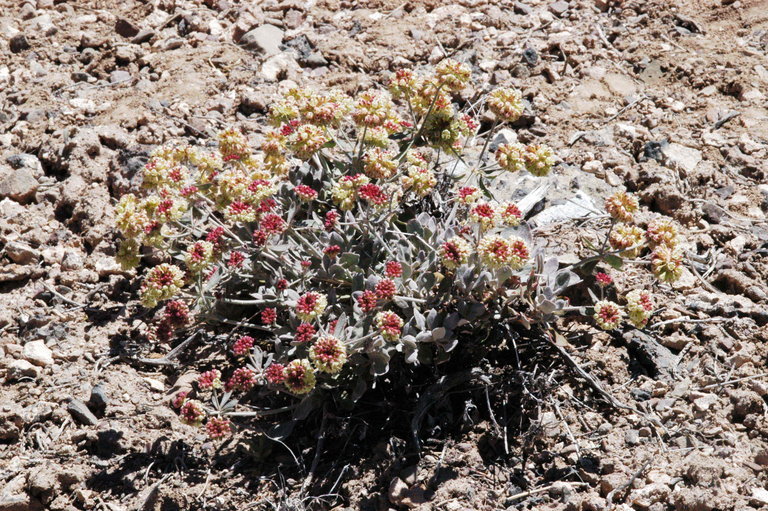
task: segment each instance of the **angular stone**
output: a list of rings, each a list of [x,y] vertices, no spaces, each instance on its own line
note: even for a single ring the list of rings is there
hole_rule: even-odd
[[[637,445],[641,442],[639,432],[638,430],[630,430],[625,433],[625,440],[626,444],[632,446]]]
[[[718,402],[717,396],[713,394],[706,394],[693,400],[693,404],[695,409],[700,412],[706,412],[713,405]]]
[[[529,15],[533,13],[533,8],[521,2],[514,2],[513,9],[515,14],[525,15]]]
[[[647,509],[657,502],[664,502],[668,499],[671,490],[666,484],[660,483],[653,483],[647,485],[640,489],[632,491],[629,497],[629,500],[635,509]]]
[[[98,419],[88,408],[82,401],[74,398],[69,398],[67,405],[67,410],[75,420],[84,425],[94,425],[98,423]]]
[[[0,496],[0,511],[30,511],[40,509],[39,501],[33,500],[29,495],[23,494],[13,494],[15,495]]]
[[[23,354],[23,358],[29,362],[41,367],[45,367],[53,364],[54,360],[52,355],[52,351],[46,346],[44,341],[40,340],[32,341],[24,345]]]
[[[598,215],[600,208],[590,196],[579,190],[571,199],[561,201],[557,204],[550,205],[531,219],[537,226],[541,226],[578,218],[584,218]]]
[[[288,54],[283,53],[281,54],[275,55],[266,60],[261,67],[261,72],[268,81],[276,81],[287,74],[292,69],[298,69],[299,67],[294,58]]]
[[[115,84],[120,83],[127,82],[131,79],[131,75],[129,72],[122,70],[115,70],[110,73],[110,83]]]
[[[245,115],[250,115],[254,113],[266,113],[268,110],[268,102],[265,96],[261,93],[251,89],[242,93],[238,110]]]
[[[23,153],[9,155],[5,161],[15,169],[28,168],[36,178],[42,177],[44,173],[42,165],[37,157],[31,154]]]
[[[139,32],[139,28],[135,26],[132,22],[123,18],[119,18],[116,23],[115,27],[115,31],[123,37],[128,38],[132,38],[136,36]]]
[[[664,164],[670,168],[682,170],[686,172],[690,172],[694,170],[698,164],[702,159],[702,154],[699,150],[676,143],[671,143],[661,148]]]
[[[272,56],[280,53],[280,45],[283,39],[283,31],[274,25],[265,24],[248,32],[240,39],[239,44],[250,50],[266,56]]]
[[[20,202],[25,202],[33,197],[39,186],[37,179],[33,171],[27,167],[16,169],[0,164],[0,198],[10,198]]]
[[[549,5],[548,10],[554,14],[559,17],[563,15],[567,11],[569,7],[568,3],[564,1],[558,1]]]
[[[14,441],[18,440],[21,431],[23,427],[22,408],[12,402],[8,404],[0,407],[0,440],[9,441],[7,440]]]
[[[9,42],[9,48],[12,53],[19,53],[25,50],[31,48],[24,34],[20,33],[12,37]]]
[[[25,378],[31,378],[36,379],[39,375],[39,369],[35,366],[26,360],[13,360],[7,364],[5,377],[6,381],[16,381]]]
[[[127,132],[119,126],[115,124],[108,125],[100,125],[95,128],[97,134],[100,142],[107,147],[111,149],[117,149],[126,148],[129,144],[129,138]]]
[[[136,44],[142,44],[151,40],[156,34],[153,30],[149,29],[144,29],[139,32],[131,39],[131,43]]]
[[[87,405],[89,409],[93,411],[95,415],[102,416],[104,413],[108,404],[109,400],[103,385],[101,384],[96,384],[92,389]]]
[[[13,241],[14,242],[8,242],[5,246],[5,251],[11,260],[18,264],[26,265],[36,261],[39,259],[39,252],[25,243]]]

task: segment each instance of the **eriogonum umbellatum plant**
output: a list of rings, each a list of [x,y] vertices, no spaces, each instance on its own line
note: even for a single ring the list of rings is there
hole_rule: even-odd
[[[595,303],[573,307],[561,295],[595,270],[598,262],[620,267],[622,257],[637,257],[649,246],[652,271],[667,283],[680,277],[682,261],[675,226],[666,219],[655,221],[645,230],[632,222],[639,205],[634,197],[620,191],[605,201],[611,227],[593,257],[564,269],[552,257],[545,262],[517,205],[494,199],[492,180],[500,174],[526,172],[544,179],[556,164],[554,151],[541,144],[502,143],[489,152],[495,129],[518,120],[525,108],[521,92],[506,87],[489,92],[484,103],[495,120],[485,136],[478,136],[479,121],[453,104],[457,93],[471,85],[468,65],[446,59],[429,76],[399,70],[390,81],[388,91],[369,90],[350,98],[343,93],[293,89],[271,107],[268,130],[257,152],[235,128],[219,134],[217,148],[171,145],[157,148],[143,170],[143,196],[124,195],[117,208],[117,223],[124,237],[117,257],[126,269],[137,266],[149,246],[166,261],[146,270],[140,292],[142,305],[157,309],[159,320],[151,329],[154,340],[168,342],[182,330],[236,326],[224,348],[228,363],[200,374],[194,395],[178,395],[173,403],[185,423],[205,426],[211,437],[222,437],[232,430],[230,418],[247,404],[258,405],[267,393],[284,393],[303,400],[325,389],[334,389],[354,402],[399,356],[408,364],[436,364],[446,361],[458,343],[487,339],[491,323],[514,321],[525,325],[553,321],[558,314],[579,311],[604,329],[615,329],[628,321],[642,329],[655,308],[649,291],[633,290],[624,297],[625,307],[603,298],[613,278],[604,272],[591,277],[601,296],[591,293]]]

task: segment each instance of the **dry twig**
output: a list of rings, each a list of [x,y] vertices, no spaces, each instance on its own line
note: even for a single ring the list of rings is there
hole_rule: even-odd
[[[631,486],[634,482],[647,468],[650,465],[653,458],[647,460],[639,470],[633,474],[629,480],[625,483],[608,493],[606,497],[609,506],[613,508],[613,504],[612,500],[614,495],[625,490]]]

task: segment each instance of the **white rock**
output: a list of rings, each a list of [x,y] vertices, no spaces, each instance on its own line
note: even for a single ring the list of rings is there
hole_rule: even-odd
[[[628,124],[618,123],[615,126],[616,133],[618,134],[634,140],[638,135],[638,130],[633,126]]]
[[[599,66],[591,66],[584,71],[585,75],[596,80],[601,80],[605,76],[607,71],[606,68]]]
[[[72,98],[69,102],[72,107],[76,109],[84,111],[84,113],[91,115],[95,113],[97,108],[95,102],[92,100],[84,98]]]
[[[53,364],[54,362],[52,352],[45,344],[45,342],[41,340],[35,340],[24,345],[23,354],[23,358],[29,362],[38,366],[45,367]]]
[[[509,46],[511,45],[520,39],[520,34],[514,31],[506,31],[501,33],[496,37],[498,37],[497,41],[500,46]]]
[[[756,65],[754,68],[758,76],[763,82],[768,83],[768,71],[764,66],[760,65]]]
[[[659,470],[650,470],[646,475],[646,482],[650,483],[669,484],[672,479],[670,475],[663,471]]]
[[[763,148],[763,145],[751,139],[747,133],[744,133],[739,139],[739,148],[746,154],[750,155],[759,151]]]
[[[597,216],[600,209],[591,197],[579,190],[573,197],[560,204],[548,207],[531,219],[537,226],[541,226],[571,219]]]
[[[261,68],[261,72],[268,81],[277,81],[278,77],[281,73],[290,70],[291,68],[299,70],[300,69],[298,65],[292,57],[284,53],[282,53],[271,57],[264,62]]]
[[[240,40],[239,44],[250,50],[266,56],[272,56],[280,53],[280,45],[282,42],[284,33],[282,29],[270,24],[265,24],[244,34]]]
[[[13,360],[7,364],[6,371],[6,380],[17,380],[23,377],[37,378],[39,374],[39,369],[26,360]]]
[[[721,147],[726,145],[726,140],[720,133],[708,131],[702,134],[702,139],[705,145],[715,147]]]
[[[694,408],[698,411],[702,412],[706,412],[710,407],[718,402],[717,396],[713,394],[707,394],[703,396],[698,398],[693,401]]]
[[[768,490],[761,488],[757,487],[752,489],[752,498],[756,500],[762,504],[768,504]]]
[[[743,101],[753,101],[751,100],[760,101],[765,98],[765,95],[757,89],[751,89],[741,94],[739,98]]]
[[[208,28],[211,35],[218,37],[223,33],[224,29],[219,21],[215,19],[211,19],[208,24]]]
[[[102,256],[96,260],[93,264],[93,268],[98,274],[101,277],[114,274],[123,274],[124,272],[120,265],[117,262],[114,257]]]
[[[696,149],[676,143],[671,143],[667,146],[662,148],[662,152],[667,166],[674,169],[680,169],[689,172],[695,169],[698,164],[702,159],[702,153]]]
[[[686,291],[691,290],[700,285],[695,277],[687,268],[683,268],[682,274],[678,280],[672,283],[673,288],[679,291]]]
[[[670,108],[673,112],[679,113],[684,111],[685,109],[685,105],[683,102],[679,101],[675,101],[671,103]]]
[[[152,378],[146,377],[145,376],[144,380],[153,391],[160,392],[164,392],[165,390],[165,385],[161,382],[158,380]]]
[[[629,498],[634,508],[639,509],[649,509],[654,503],[666,501],[670,493],[670,488],[666,484],[656,483],[652,483],[640,489],[632,491]]]
[[[603,170],[603,165],[601,161],[597,160],[587,161],[582,167],[582,171],[595,174],[602,174]]]

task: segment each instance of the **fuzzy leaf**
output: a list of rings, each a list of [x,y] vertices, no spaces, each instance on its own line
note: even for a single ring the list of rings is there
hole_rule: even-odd
[[[605,262],[611,266],[616,269],[621,269],[623,265],[623,259],[620,257],[615,255],[609,254],[604,257]]]
[[[378,352],[369,352],[368,355],[371,365],[371,373],[376,376],[379,376],[387,373],[389,369],[389,362],[390,358],[388,354],[385,352],[376,351]]]
[[[431,333],[432,337],[433,340],[438,341],[446,337],[446,328],[442,327],[438,327],[433,329]]]

